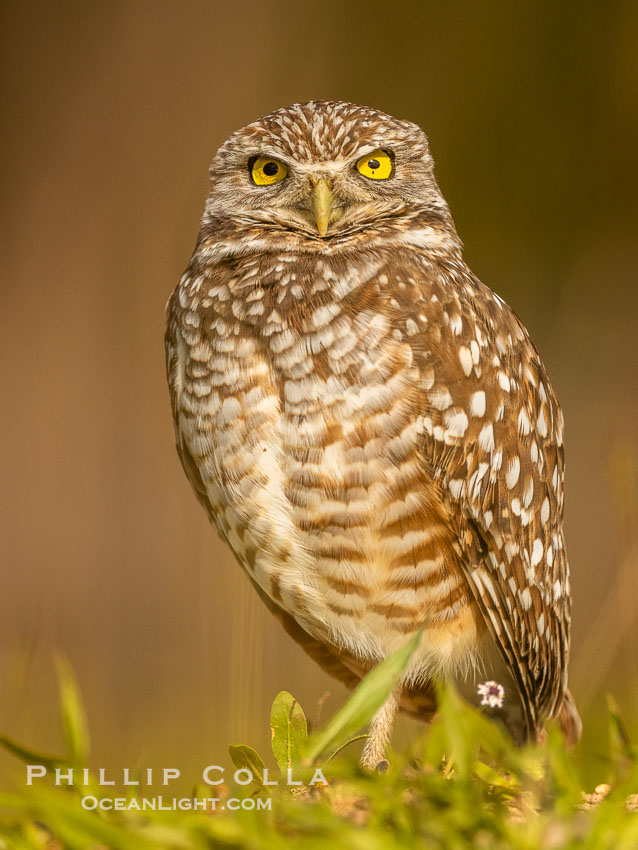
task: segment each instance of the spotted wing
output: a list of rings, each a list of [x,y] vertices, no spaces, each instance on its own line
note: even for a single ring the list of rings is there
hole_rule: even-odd
[[[458,550],[466,577],[486,622],[521,692],[530,733],[537,731],[544,717],[557,713],[565,690],[570,618],[567,563],[562,534],[563,475],[562,414],[539,356],[524,327],[506,304],[483,285],[459,262],[440,267],[420,290],[406,327],[420,366],[424,393],[423,430],[426,461],[457,526]]]

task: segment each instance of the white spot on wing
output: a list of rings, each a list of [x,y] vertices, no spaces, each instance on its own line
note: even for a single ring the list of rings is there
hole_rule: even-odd
[[[515,456],[510,462],[506,476],[506,482],[508,489],[512,489],[518,481],[520,472],[520,461],[518,456]]]
[[[481,431],[478,438],[479,445],[486,451],[491,452],[495,447],[493,427],[491,424],[487,424]]]
[[[459,350],[459,358],[463,371],[466,376],[469,376],[473,368],[472,355],[471,351],[465,346],[461,346]]]
[[[531,566],[535,566],[541,561],[543,554],[543,545],[542,541],[538,537],[534,541],[531,558]]]
[[[460,498],[461,494],[463,490],[464,481],[461,479],[454,479],[450,480],[448,485],[451,495],[456,499]]]
[[[480,390],[472,394],[470,401],[470,415],[474,417],[481,417],[485,414],[486,406],[486,399],[484,390]]]
[[[464,435],[468,426],[468,417],[463,411],[452,414],[447,414],[445,418],[447,429],[451,435],[460,437]]]

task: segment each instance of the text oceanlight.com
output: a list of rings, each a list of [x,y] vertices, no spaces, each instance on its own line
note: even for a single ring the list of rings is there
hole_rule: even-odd
[[[183,811],[194,810],[204,811],[219,810],[271,810],[272,798],[256,798],[252,797],[240,798],[233,797],[223,800],[211,797],[203,798],[178,797],[166,798],[162,796],[138,798],[114,797],[99,797],[86,795],[81,798],[82,807],[87,810],[120,811],[174,811],[179,810]]]

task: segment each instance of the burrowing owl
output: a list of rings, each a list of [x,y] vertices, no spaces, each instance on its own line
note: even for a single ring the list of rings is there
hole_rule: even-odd
[[[210,169],[211,185],[194,254],[167,307],[167,369],[179,454],[194,492],[260,594],[291,635],[328,671],[350,686],[424,625],[421,643],[400,686],[372,721],[362,763],[373,766],[381,759],[397,707],[427,718],[435,709],[432,679],[451,676],[470,697],[481,679],[494,679],[505,685],[504,720],[518,740],[540,735],[545,718],[556,716],[569,739],[578,738],[581,724],[566,684],[570,636],[570,590],[563,534],[563,416],[541,360],[522,323],[501,298],[479,282],[465,263],[453,220],[435,179],[427,139],[418,126],[365,107],[341,102],[310,102],[281,109],[234,133],[219,149]]]

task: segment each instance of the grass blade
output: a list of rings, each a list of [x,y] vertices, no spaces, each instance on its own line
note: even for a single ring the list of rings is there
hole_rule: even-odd
[[[85,711],[75,676],[68,660],[62,656],[57,656],[56,661],[60,699],[60,705],[63,733],[70,760],[77,765],[85,765],[88,757],[89,749],[89,742],[88,725]]]
[[[67,758],[41,754],[27,748],[21,745],[4,735],[0,735],[0,746],[22,761],[26,764],[35,765],[41,765],[47,768],[47,770],[53,770],[57,767],[67,767],[71,764]]]

